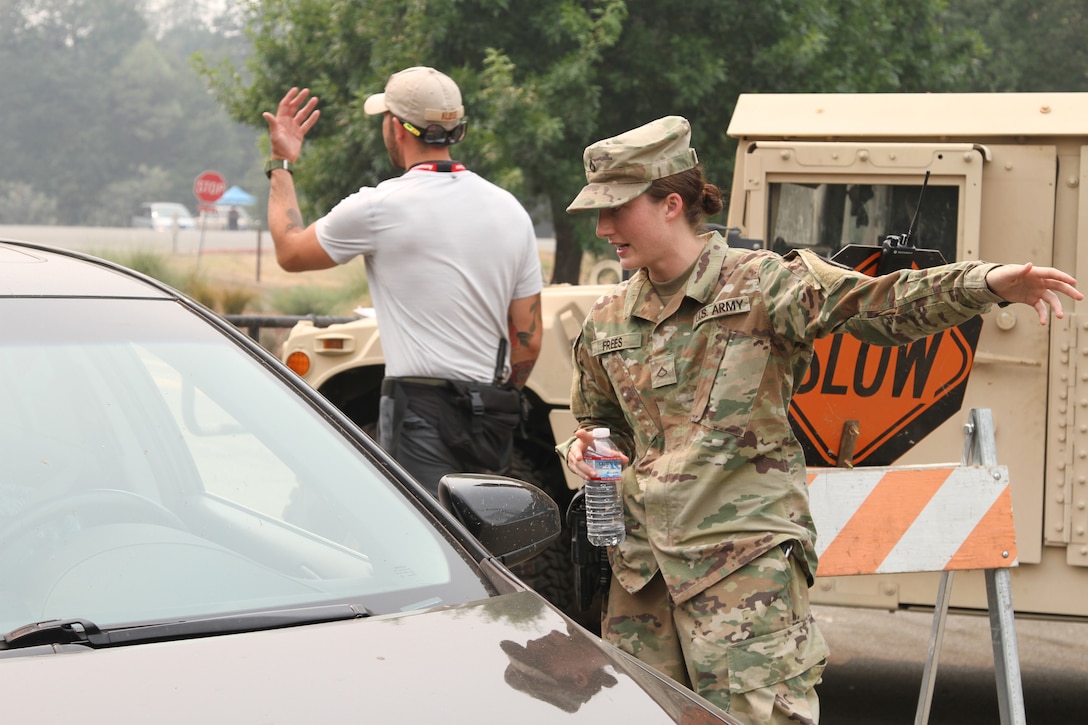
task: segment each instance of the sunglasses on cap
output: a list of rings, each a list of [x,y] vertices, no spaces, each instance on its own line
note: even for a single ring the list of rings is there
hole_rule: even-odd
[[[393,116],[394,120],[415,136],[421,138],[426,144],[435,145],[453,145],[463,140],[466,132],[467,119],[463,119],[451,130],[447,130],[439,124],[431,124],[422,131],[408,122]]]

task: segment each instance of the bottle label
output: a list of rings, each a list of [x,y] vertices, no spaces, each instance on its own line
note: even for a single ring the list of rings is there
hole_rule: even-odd
[[[590,456],[586,456],[586,460],[595,470],[594,480],[617,480],[621,478],[622,464],[621,460],[617,458],[598,458]]]

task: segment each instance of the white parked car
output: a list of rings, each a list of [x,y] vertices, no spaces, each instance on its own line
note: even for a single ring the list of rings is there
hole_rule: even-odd
[[[169,202],[146,202],[141,204],[132,216],[131,223],[133,227],[149,228],[160,231],[168,231],[175,228],[182,229],[195,229],[195,220],[188,208],[181,203]]]

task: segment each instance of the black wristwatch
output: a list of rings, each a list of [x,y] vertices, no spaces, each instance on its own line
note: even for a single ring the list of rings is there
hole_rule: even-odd
[[[266,164],[264,169],[267,177],[270,179],[273,171],[279,169],[285,170],[293,175],[293,164],[286,159],[269,159]]]

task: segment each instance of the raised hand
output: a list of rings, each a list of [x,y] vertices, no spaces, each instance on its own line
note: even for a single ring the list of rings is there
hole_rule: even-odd
[[[271,157],[275,159],[286,159],[294,163],[300,154],[304,137],[315,124],[320,116],[320,111],[316,109],[318,97],[310,97],[309,88],[299,89],[293,86],[280,101],[275,115],[265,111],[262,115],[268,124],[271,147]]]

